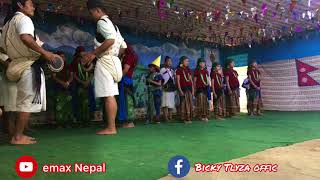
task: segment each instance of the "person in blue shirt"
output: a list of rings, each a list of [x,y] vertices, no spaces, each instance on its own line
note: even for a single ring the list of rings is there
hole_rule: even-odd
[[[147,110],[147,115],[146,124],[152,123],[151,122],[155,113],[155,122],[159,124],[160,122],[161,103],[162,93],[162,85],[163,79],[161,74],[159,73],[160,69],[160,64],[159,66],[154,64],[149,64],[149,73],[147,76],[146,81],[148,89],[148,93]]]

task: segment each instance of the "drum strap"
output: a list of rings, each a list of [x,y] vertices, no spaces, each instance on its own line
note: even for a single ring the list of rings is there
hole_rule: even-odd
[[[104,36],[101,34],[97,32],[96,33],[96,39],[99,43],[103,43],[105,40]],[[119,30],[117,26],[113,24],[114,27],[117,33]],[[103,19],[98,20],[101,21],[105,21],[107,23],[109,22],[107,21],[106,20],[102,18]]]

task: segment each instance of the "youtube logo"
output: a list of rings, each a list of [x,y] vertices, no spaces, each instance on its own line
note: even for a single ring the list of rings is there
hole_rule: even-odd
[[[32,172],[33,170],[33,163],[31,162],[20,162],[19,167],[20,172]]]
[[[23,156],[19,158],[16,161],[15,169],[18,176],[20,176],[22,178],[30,178],[34,176],[35,175],[38,168],[38,165],[36,161],[33,157],[29,156]]]

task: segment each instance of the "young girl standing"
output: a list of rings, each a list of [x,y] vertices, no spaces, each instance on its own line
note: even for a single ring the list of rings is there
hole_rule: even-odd
[[[211,76],[211,85],[213,94],[214,110],[215,118],[219,120],[220,120],[226,116],[226,108],[224,90],[224,85],[223,74],[222,69],[220,64],[216,63],[214,64],[213,64],[210,76]]]
[[[239,99],[240,95],[239,90],[239,84],[238,75],[237,71],[234,70],[235,65],[234,60],[229,60],[227,63],[227,67],[225,71],[224,70],[224,75],[226,80],[227,90],[226,98],[227,116],[230,117],[235,115],[240,112],[240,108]]]
[[[249,115],[262,115],[261,111],[262,105],[261,93],[261,89],[260,85],[261,79],[260,80],[261,75],[258,69],[257,68],[257,63],[255,60],[250,63],[248,71],[248,77],[250,84],[249,92],[248,105],[248,109]]]
[[[199,58],[197,63],[197,67],[194,73],[194,81],[196,92],[196,110],[198,118],[199,118],[203,121],[207,122],[208,121],[209,113],[208,92],[208,88],[210,85],[210,83],[207,69],[206,68],[205,61],[201,58]]]
[[[178,89],[180,96],[181,119],[186,123],[190,123],[192,122],[193,112],[193,101],[194,91],[192,77],[192,73],[190,69],[189,68],[189,61],[188,57],[184,56],[183,55],[180,59],[179,66],[176,72]]]

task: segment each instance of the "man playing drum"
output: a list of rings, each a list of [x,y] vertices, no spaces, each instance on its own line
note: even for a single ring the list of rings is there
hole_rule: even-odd
[[[12,0],[12,9],[16,12],[4,26],[0,42],[0,46],[12,61],[9,65],[6,73],[8,80],[17,82],[17,107],[18,117],[15,129],[14,134],[11,140],[11,144],[18,144],[27,145],[36,143],[35,139],[24,134],[24,129],[29,120],[30,113],[34,113],[46,110],[46,100],[45,79],[44,74],[38,62],[39,57],[41,56],[49,62],[53,62],[55,58],[59,58],[59,56],[45,50],[36,42],[35,29],[31,18],[34,14],[35,8],[32,0]]]

